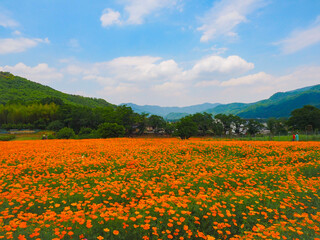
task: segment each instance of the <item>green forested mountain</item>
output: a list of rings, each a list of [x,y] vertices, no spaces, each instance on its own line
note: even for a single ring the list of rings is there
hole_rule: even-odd
[[[252,104],[240,103],[232,103],[228,104],[222,104],[214,108],[208,109],[205,110],[205,112],[209,113],[214,115],[222,113],[223,114],[235,114],[242,111],[242,110],[251,105]]]
[[[177,113],[173,112],[168,114],[165,116],[165,119],[168,121],[176,121],[190,114],[188,113]]]
[[[243,118],[252,118],[289,117],[291,112],[295,109],[303,107],[305,105],[311,105],[319,107],[320,103],[320,85],[314,85],[316,86],[307,87],[291,91],[285,92],[279,92],[272,95],[269,99],[263,100],[253,103],[248,104],[240,103],[236,103],[226,104],[220,105],[214,108],[205,110],[205,112],[211,113],[215,115],[220,113],[237,115]]]
[[[292,92],[286,93],[281,97],[273,95],[273,96],[266,100],[258,102],[247,107],[237,114],[239,116],[245,118],[254,118],[285,117],[289,117],[291,112],[296,109],[301,108],[306,105],[319,106],[320,102],[320,84],[307,90],[303,91]]]
[[[45,98],[49,97],[53,97],[60,98],[64,103],[84,106],[91,107],[100,107],[109,106],[113,105],[102,99],[93,98],[85,97],[63,93],[46,86],[33,82],[21,77],[15,76],[9,73],[5,72],[0,72],[0,104],[4,104],[10,101],[32,102],[39,101]]]
[[[186,113],[191,114],[198,112],[206,112],[215,115],[222,113],[223,114],[230,114],[237,115],[243,118],[250,118],[289,117],[291,112],[295,109],[303,107],[305,105],[312,105],[316,107],[320,107],[320,85],[317,85],[286,92],[280,92],[276,93],[267,99],[252,103],[241,103],[219,104],[211,104],[215,107],[210,107],[210,104],[204,104],[181,108],[172,107],[148,106],[140,106],[133,104],[126,104],[132,107],[132,109],[138,112],[143,112],[161,115],[168,119],[174,118],[176,120],[183,117]],[[166,116],[168,110],[172,111]]]

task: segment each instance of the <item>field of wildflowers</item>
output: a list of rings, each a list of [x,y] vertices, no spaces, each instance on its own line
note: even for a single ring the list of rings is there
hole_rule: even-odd
[[[186,141],[175,139],[124,139],[23,141],[19,142],[0,142],[0,239],[89,239],[265,239],[320,239],[320,142],[271,142],[215,141],[206,139],[193,139]]]

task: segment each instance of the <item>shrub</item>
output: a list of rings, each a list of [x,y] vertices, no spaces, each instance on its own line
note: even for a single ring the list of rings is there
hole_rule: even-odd
[[[76,135],[75,134],[74,130],[70,128],[65,127],[60,130],[59,131],[57,134],[57,138],[60,139],[66,139],[75,138]]]
[[[99,135],[103,138],[121,137],[124,136],[125,132],[125,130],[124,126],[120,125],[119,125],[116,123],[104,123],[99,125],[98,130]]]

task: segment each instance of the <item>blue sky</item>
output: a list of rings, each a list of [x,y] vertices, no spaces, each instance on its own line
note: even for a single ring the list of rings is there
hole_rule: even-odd
[[[320,0],[145,0],[67,0],[0,0],[0,71],[8,71],[65,92],[86,96],[103,98],[112,103],[117,104],[131,102],[142,105],[184,106],[208,102],[214,103],[251,102],[270,97],[274,92],[291,90],[320,83]]]

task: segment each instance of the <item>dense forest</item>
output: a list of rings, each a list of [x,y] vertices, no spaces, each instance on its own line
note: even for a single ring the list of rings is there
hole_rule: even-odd
[[[308,126],[314,130],[320,128],[320,109],[313,106],[306,106],[301,109],[297,109],[292,112],[292,116],[288,119],[282,119],[270,118],[264,121],[253,119],[244,119],[238,116],[230,114],[218,114],[213,117],[210,113],[197,113],[186,116],[174,123],[165,121],[162,116],[135,113],[131,108],[124,105],[118,106],[96,107],[91,107],[68,104],[64,103],[61,99],[53,97],[48,97],[36,102],[23,103],[18,101],[5,104],[0,104],[0,129],[44,129],[56,132],[58,138],[88,138],[111,137],[141,135],[151,133],[155,135],[163,134],[178,136],[182,138],[188,138],[191,136],[211,136],[216,135],[220,136],[233,135],[254,135],[258,133],[263,129],[269,129],[272,134],[286,133],[288,130],[299,129],[304,130]]]
[[[8,73],[0,72],[0,129],[4,130],[17,129],[32,129],[51,130],[54,135],[50,137],[65,138],[98,138],[141,135],[146,134],[179,136],[185,139],[191,136],[199,136],[254,135],[268,129],[271,134],[285,133],[291,130],[304,130],[309,129],[320,130],[320,109],[314,106],[308,105],[291,112],[290,118],[275,118],[255,119],[251,117],[243,117],[232,114],[218,113],[214,115],[209,113],[196,113],[185,116],[175,122],[168,122],[161,116],[134,112],[131,107],[125,105],[115,106],[101,99],[90,98],[66,94]],[[284,93],[280,96],[275,95],[271,98],[276,99],[290,98],[290,93]],[[311,94],[318,91],[318,86],[309,90]],[[237,109],[243,105],[233,104],[230,108]],[[267,107],[268,104],[261,102],[261,106]]]

